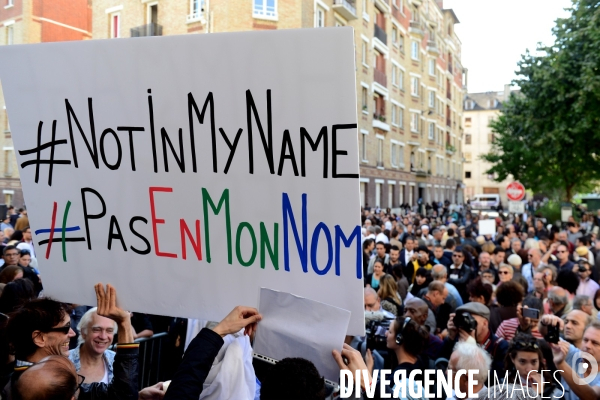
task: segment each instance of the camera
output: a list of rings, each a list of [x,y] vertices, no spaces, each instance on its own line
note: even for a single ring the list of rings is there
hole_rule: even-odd
[[[457,312],[453,319],[453,323],[456,328],[464,330],[466,332],[470,332],[474,331],[477,327],[477,322],[472,315],[468,312],[463,311],[461,312]]]
[[[552,326],[554,325],[550,325],[548,326],[547,327],[547,332],[545,336],[544,334],[544,339],[549,343],[557,344],[559,341],[559,327],[558,325]]]
[[[386,332],[389,328],[390,324],[395,320],[393,319],[383,319],[381,320],[372,320],[367,322],[366,329],[366,334],[367,348],[371,350],[387,351]]]

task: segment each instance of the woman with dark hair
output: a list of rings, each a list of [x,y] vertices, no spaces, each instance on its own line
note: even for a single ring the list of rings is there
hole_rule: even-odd
[[[370,287],[377,291],[380,285],[381,278],[385,275],[383,261],[376,259],[373,265],[373,273],[366,276],[364,284],[365,287],[369,286]]]
[[[493,289],[492,285],[488,283],[483,281],[481,277],[477,277],[477,278],[471,281],[467,286],[467,292],[469,296],[469,301],[474,302],[480,303],[488,307],[490,306],[491,299],[493,294]]]
[[[362,265],[363,263],[363,277],[366,277],[370,260],[373,250],[375,247],[375,240],[373,239],[365,239],[362,246],[363,250]]]
[[[404,275],[402,270],[402,266],[399,262],[398,264],[393,264],[391,272],[392,275],[396,281],[399,295],[403,302],[405,301],[408,293],[409,285],[408,281]]]
[[[428,269],[422,267],[417,270],[415,278],[415,282],[409,287],[409,291],[413,296],[418,297],[419,292],[424,288],[427,288],[429,284],[432,280],[431,273]]]
[[[527,389],[530,398],[559,398],[551,396],[555,388],[554,380],[551,375],[542,375],[545,370],[549,373],[542,351],[536,339],[531,335],[527,333],[519,333],[510,341],[508,350],[506,354],[505,365],[508,375],[502,386],[489,389],[492,394],[494,389],[503,391],[505,386],[508,393],[513,389],[510,386],[520,381],[521,385],[516,384],[515,390],[522,391],[521,387]]]
[[[15,230],[7,243],[7,245],[12,245],[16,246],[16,244],[22,241],[23,241],[23,232],[19,230]]]
[[[0,313],[7,314],[12,312],[21,305],[29,301],[35,297],[34,287],[32,283],[29,279],[20,279],[6,284],[0,296]]]
[[[490,312],[489,328],[493,332],[495,332],[502,322],[504,320],[517,317],[517,307],[522,301],[524,297],[524,289],[519,283],[512,281],[508,281],[499,285],[496,291],[496,300],[499,306],[491,307]]]

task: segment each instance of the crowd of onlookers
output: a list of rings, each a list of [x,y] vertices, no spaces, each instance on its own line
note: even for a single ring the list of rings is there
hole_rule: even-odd
[[[600,361],[600,241],[597,237],[600,217],[586,214],[559,226],[529,213],[522,215],[496,214],[496,233],[480,236],[478,221],[492,217],[447,203],[432,207],[402,208],[397,215],[388,210],[362,210],[362,231],[364,294],[366,337],[347,337],[341,352],[334,348],[331,355],[342,370],[364,370],[368,381],[361,383],[359,398],[380,398],[383,392],[402,399],[447,398],[395,393],[402,384],[417,391],[425,386],[424,376],[411,371],[431,369],[444,371],[479,370],[474,380],[465,375],[451,385],[453,399],[466,399],[468,390],[485,399],[533,398],[600,399],[600,379],[591,374],[592,360]],[[224,354],[238,342],[251,347],[251,338],[262,318],[256,309],[239,306],[220,322],[199,330],[192,329],[193,320],[132,313],[117,307],[115,288],[96,284],[97,307],[64,304],[45,298],[26,212],[10,212],[4,221],[0,273],[0,399],[66,399],[236,399],[335,399],[339,389],[324,380],[311,361],[299,358],[284,359],[273,366],[251,359],[249,374],[240,360],[241,374],[236,375]],[[170,381],[140,388],[139,343],[159,332],[168,332],[164,361]],[[399,385],[380,379],[378,372],[385,369],[405,372]],[[587,352],[587,365],[580,358]]]

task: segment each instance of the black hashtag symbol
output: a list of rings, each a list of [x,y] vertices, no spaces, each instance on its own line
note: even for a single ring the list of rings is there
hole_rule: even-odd
[[[48,186],[52,186],[52,177],[54,165],[66,165],[71,164],[71,160],[54,160],[55,146],[63,144],[67,144],[67,139],[55,140],[56,134],[56,120],[54,120],[52,126],[52,141],[42,144],[41,142],[43,121],[39,121],[38,130],[37,147],[29,150],[18,151],[21,156],[37,153],[37,156],[35,160],[30,160],[22,163],[20,168],[24,168],[30,165],[36,165],[35,182],[37,184],[39,180],[39,170],[41,164],[49,164]],[[50,148],[50,158],[46,160],[41,160],[41,151]]]

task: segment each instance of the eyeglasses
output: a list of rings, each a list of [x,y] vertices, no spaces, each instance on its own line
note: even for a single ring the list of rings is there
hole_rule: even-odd
[[[517,350],[538,350],[539,348],[538,344],[533,342],[518,341],[513,344],[514,348]]]
[[[5,253],[4,256],[7,257],[18,257],[20,253],[16,252],[12,252],[10,253]]]
[[[455,254],[451,257],[462,258],[463,258],[463,255]]]
[[[509,271],[503,270],[504,271],[499,271],[499,274],[509,274]]]
[[[78,373],[78,385],[74,393],[74,394],[81,389],[82,386],[85,380],[85,376],[79,375]]]
[[[71,325],[70,323],[66,325],[61,327],[57,327],[51,328],[46,331],[47,333],[52,332],[58,332],[66,335],[67,334],[68,334],[71,329]]]
[[[561,251],[557,251],[557,253],[567,253],[567,251],[563,251],[565,250]]]

